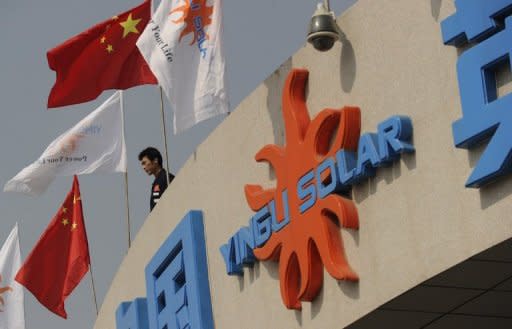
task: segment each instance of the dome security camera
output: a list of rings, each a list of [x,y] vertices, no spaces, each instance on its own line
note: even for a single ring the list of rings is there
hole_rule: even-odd
[[[333,12],[328,10],[323,3],[318,3],[317,8],[312,17],[310,23],[310,25],[307,37],[307,41],[312,44],[315,49],[322,52],[330,50],[336,41],[340,39],[340,29],[337,24]]]

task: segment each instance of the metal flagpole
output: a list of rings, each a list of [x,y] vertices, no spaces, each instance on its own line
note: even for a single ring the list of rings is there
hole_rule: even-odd
[[[128,185],[128,177],[127,172],[124,173],[125,183],[125,193],[126,203],[127,223],[127,228],[128,246],[128,250],[131,246],[131,230],[130,217],[129,204]]]
[[[91,281],[92,289],[93,293],[93,297],[95,306],[96,313],[98,316],[99,310],[98,312],[98,307],[96,293],[94,281],[93,277],[92,266],[91,262],[89,262],[89,269]]]
[[[163,99],[163,91],[161,85],[160,87],[160,100],[162,120],[162,127],[164,143],[164,147],[165,147],[164,151],[166,162],[166,167],[167,173],[166,177],[167,185],[169,185],[169,172],[170,174],[169,167],[169,163],[168,154],[167,149],[168,151],[167,142],[167,137],[166,130],[165,117]]]
[[[20,253],[20,258],[22,254],[21,251],[21,236],[19,228],[18,221],[16,223],[18,238],[19,249]],[[26,319],[25,310],[23,313],[24,319],[24,323],[26,323]],[[21,220],[20,218],[20,222],[21,224]]]
[[[125,187],[126,209],[127,230],[128,246],[128,250],[131,246],[131,227],[130,220],[129,201],[128,186],[128,182],[127,167],[126,170],[124,174],[125,182]],[[123,137],[123,141],[125,141],[125,129],[124,120],[125,122],[124,111],[123,93],[121,90],[120,92],[120,100],[122,116]]]
[[[94,280],[93,276],[92,265],[90,254],[90,249],[87,250],[87,251],[89,255],[89,270],[91,281],[93,296],[93,297],[96,313],[97,316],[99,312],[96,293]],[[86,233],[86,229],[84,225],[84,230]]]

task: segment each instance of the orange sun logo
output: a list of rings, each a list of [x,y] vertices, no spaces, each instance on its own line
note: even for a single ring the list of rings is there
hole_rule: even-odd
[[[63,155],[70,155],[77,149],[79,142],[84,136],[83,134],[79,133],[72,133],[59,142],[57,146],[57,153]]]
[[[204,31],[204,28],[212,23],[211,16],[213,12],[213,6],[207,6],[207,0],[185,0],[186,3],[172,10],[169,14],[170,15],[181,11],[182,16],[176,20],[172,20],[172,22],[177,24],[181,23],[185,23],[185,27],[182,31],[179,37],[179,41],[188,34],[193,33],[193,39],[190,43],[190,46],[197,41],[201,42],[209,38]]]
[[[277,188],[264,189],[259,185],[245,185],[246,200],[251,208],[256,212],[274,199],[276,203],[277,218],[283,218],[283,199],[280,194],[287,189],[288,213],[289,223],[280,230],[272,234],[266,243],[259,248],[254,248],[254,254],[258,260],[274,260],[279,262],[280,291],[285,307],[293,309],[301,309],[301,301],[312,301],[317,295],[323,283],[323,270],[324,266],[331,276],[339,280],[358,281],[358,276],[348,264],[339,227],[358,229],[359,225],[357,210],[352,201],[334,193],[318,199],[311,208],[301,212],[300,207],[304,200],[299,199],[297,182],[307,173],[314,169],[327,158],[333,158],[338,150],[342,149],[356,151],[360,132],[360,110],[356,107],[345,107],[341,110],[325,109],[311,121],[305,102],[305,89],[308,77],[308,70],[293,70],[288,77],[283,91],[282,108],[286,134],[286,145],[282,147],[275,145],[266,145],[256,154],[255,159],[259,162],[266,161],[274,168],[277,179]],[[323,183],[327,183],[328,172],[324,172],[321,177]]]
[[[12,288],[8,286],[4,287],[0,287],[0,303],[2,307],[3,305],[4,307],[5,303],[4,299],[2,295],[6,292],[8,291],[12,291]],[[2,280],[2,278],[0,274],[0,283]],[[0,312],[3,312],[2,308],[1,310],[0,308]]]

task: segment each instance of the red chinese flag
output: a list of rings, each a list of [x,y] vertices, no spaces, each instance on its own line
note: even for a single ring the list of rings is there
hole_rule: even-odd
[[[17,274],[15,280],[24,286],[48,309],[63,318],[68,318],[64,306],[64,302],[67,297],[79,283],[88,270],[90,262],[88,244],[83,218],[78,179],[74,176],[73,186],[60,208]]]
[[[94,100],[106,89],[127,89],[138,85],[158,83],[156,79],[136,46],[136,42],[150,19],[150,1],[148,0],[138,6],[93,27],[70,39],[48,52],[47,56],[50,69],[56,71],[56,82],[51,91],[48,100],[48,108],[70,105]]]

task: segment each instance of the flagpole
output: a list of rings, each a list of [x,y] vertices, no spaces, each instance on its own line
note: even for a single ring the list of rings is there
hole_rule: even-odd
[[[165,147],[164,151],[166,162],[167,175],[166,176],[167,185],[169,185],[169,172],[170,174],[169,167],[169,161],[168,154],[167,149],[168,151],[167,141],[166,126],[165,121],[165,117],[163,99],[163,90],[161,86],[160,87],[160,104],[162,119],[162,127],[164,143],[164,147]]]
[[[89,262],[89,269],[91,281],[92,288],[93,294],[94,303],[96,312],[96,314],[97,316],[99,312],[98,309],[97,298],[96,293],[94,281],[93,277],[92,266],[91,262]]]
[[[131,232],[130,215],[129,206],[128,183],[128,177],[127,172],[124,173],[125,187],[126,209],[127,219],[127,230],[128,246],[128,250],[131,246]]]
[[[127,229],[128,249],[131,247],[131,225],[130,220],[129,201],[128,186],[128,182],[127,167],[126,170],[124,174],[125,185],[126,213]],[[120,94],[120,100],[122,116],[123,138],[123,142],[125,139],[125,127],[124,123],[125,119],[124,110],[123,92],[121,89]]]
[[[21,237],[18,221],[16,223],[18,238],[18,245],[20,253],[20,258],[22,257],[21,242]],[[26,325],[26,321],[25,306],[23,302],[23,316],[24,322]],[[20,218],[20,222],[21,224],[21,220]]]

